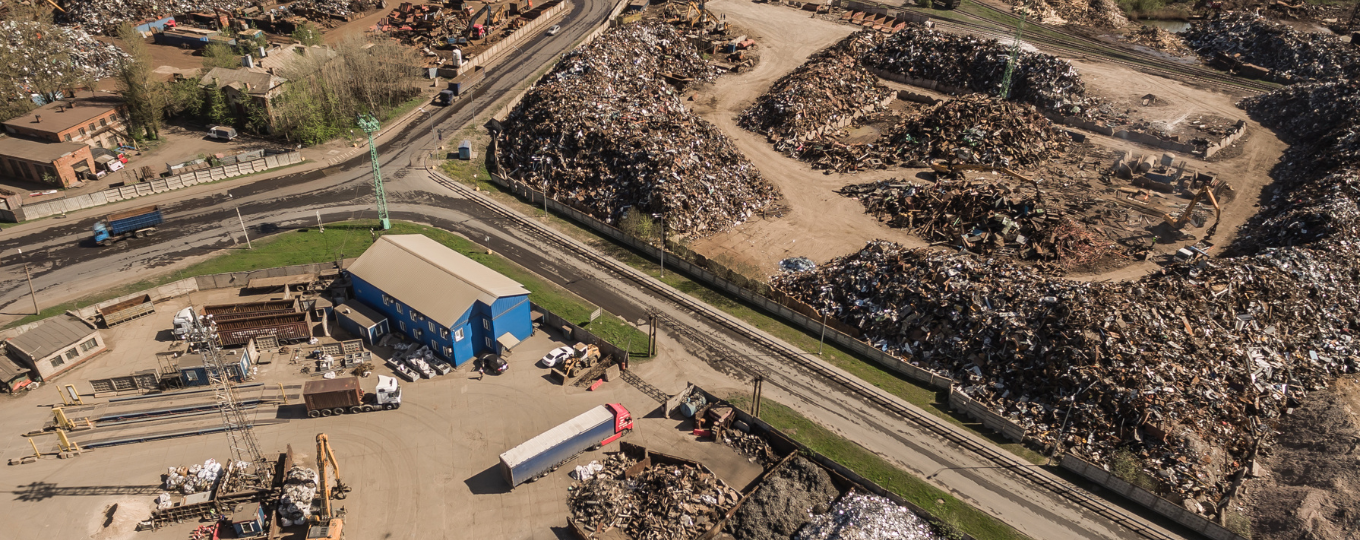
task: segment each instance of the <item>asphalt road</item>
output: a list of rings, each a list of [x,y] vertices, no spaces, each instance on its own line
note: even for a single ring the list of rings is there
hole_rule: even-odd
[[[426,223],[464,235],[627,320],[636,320],[655,308],[702,335],[712,336],[747,359],[737,364],[697,349],[695,355],[734,377],[743,378],[758,370],[768,379],[769,394],[879,454],[909,468],[1035,538],[1133,538],[1124,527],[1096,516],[977,457],[816,377],[784,364],[782,360],[620,277],[539,240],[512,221],[435,183],[425,171],[414,166],[433,148],[432,128],[442,127],[446,133],[470,121],[604,19],[611,6],[603,0],[578,0],[556,36],[541,36],[524,45],[512,61],[493,67],[483,84],[449,108],[431,109],[379,148],[393,218]],[[112,248],[98,248],[87,240],[94,215],[82,214],[0,238],[0,314],[25,314],[31,308],[20,262],[30,262],[34,270],[34,284],[44,305],[89,294],[114,282],[135,281],[140,273],[209,254],[234,244],[228,235],[240,233],[235,210],[240,208],[253,237],[314,225],[318,211],[325,221],[376,217],[366,155],[333,167],[242,184],[228,189],[213,186],[164,197],[169,219],[158,236],[121,242]],[[146,204],[146,199],[110,206],[107,210]]]

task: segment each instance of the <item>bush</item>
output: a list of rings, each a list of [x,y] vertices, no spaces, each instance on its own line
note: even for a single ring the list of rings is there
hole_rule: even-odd
[[[1111,460],[1111,471],[1119,478],[1134,485],[1155,493],[1159,487],[1157,481],[1145,472],[1143,470],[1137,456],[1127,449],[1119,449]]]

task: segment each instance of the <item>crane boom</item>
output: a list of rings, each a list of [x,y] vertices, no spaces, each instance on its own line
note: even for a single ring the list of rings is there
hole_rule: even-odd
[[[379,123],[372,115],[359,115],[357,122],[359,127],[368,135],[374,182],[376,205],[382,230],[390,230],[390,223],[386,197],[380,170],[380,166],[373,135],[380,127]]]

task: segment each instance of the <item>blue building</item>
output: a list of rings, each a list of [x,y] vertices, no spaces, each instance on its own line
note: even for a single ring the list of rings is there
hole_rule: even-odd
[[[528,293],[522,285],[423,235],[387,235],[382,237],[348,268],[356,298],[386,318],[390,331],[402,333],[410,339],[429,346],[438,356],[458,366],[484,352],[503,353],[533,333]]]

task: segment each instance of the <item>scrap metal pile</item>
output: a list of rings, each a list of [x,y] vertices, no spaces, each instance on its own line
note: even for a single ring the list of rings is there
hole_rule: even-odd
[[[1008,261],[905,248],[889,242],[874,241],[858,252],[826,263],[813,272],[785,273],[772,277],[773,286],[862,331],[872,345],[959,382],[962,391],[1025,427],[1030,439],[1054,451],[1067,450],[1098,463],[1107,463],[1117,448],[1130,448],[1157,479],[1181,497],[1216,501],[1227,489],[1226,477],[1242,464],[1259,435],[1256,425],[1271,422],[1310,391],[1327,385],[1335,374],[1356,370],[1357,297],[1360,287],[1353,240],[1328,243],[1328,249],[1275,249],[1246,257],[1205,260],[1166,268],[1137,281],[1089,283],[1054,279]]]
[[[1125,41],[1135,44],[1145,46],[1156,50],[1182,56],[1187,55],[1192,52],[1179,35],[1154,26],[1140,24],[1129,30],[1124,37]]]
[[[719,518],[739,500],[740,492],[727,486],[716,477],[689,466],[654,464],[629,479],[625,473],[636,461],[619,453],[606,459],[601,470],[588,480],[574,484],[568,503],[572,520],[592,537],[611,529],[621,529],[634,540],[681,540],[692,538],[713,528]]]
[[[872,144],[846,144],[830,140],[818,140],[809,142],[783,141],[776,144],[776,149],[813,164],[814,168],[847,171],[942,158],[952,158],[964,163],[996,165],[1010,167],[1026,167],[1041,163],[1064,153],[1071,139],[1032,107],[976,94],[934,104],[918,114],[906,116]]]
[[[898,505],[886,498],[870,494],[859,494],[852,490],[844,495],[827,513],[814,516],[809,524],[801,530],[794,540],[879,540],[883,539],[906,540],[932,540],[940,538],[929,524],[907,508]]]
[[[1003,182],[981,181],[941,181],[932,185],[914,184],[893,179],[879,182],[845,186],[838,193],[861,200],[867,210],[893,227],[909,229],[927,241],[945,243],[979,254],[1010,255],[1027,260],[1056,260],[1063,269],[1087,265],[1118,254],[1122,250],[1115,242],[1097,235],[1093,230],[1073,217],[1081,217],[1067,210],[1088,210],[1099,203],[1093,200],[1065,201],[1053,197],[1037,201],[1035,187]],[[1100,206],[1121,214],[1127,213],[1107,202]]]
[[[189,467],[169,467],[162,486],[168,491],[178,491],[183,494],[188,495],[196,492],[211,491],[222,472],[223,466],[214,459],[209,458],[202,465],[196,464]]]
[[[590,43],[571,52],[526,94],[507,118],[499,150],[503,170],[533,187],[547,186],[549,196],[613,223],[629,210],[664,214],[668,234],[703,235],[726,230],[770,206],[780,196],[721,130],[687,110],[667,81],[710,81],[717,69],[699,56],[698,51],[671,26],[663,23],[641,23],[612,29]]]
[[[1220,55],[1239,55],[1242,62],[1258,65],[1269,70],[1276,78],[1306,81],[1334,79],[1340,77],[1353,79],[1360,75],[1360,53],[1349,43],[1343,42],[1337,35],[1296,31],[1283,24],[1252,13],[1230,12],[1217,15],[1207,20],[1194,22],[1184,33],[1185,43],[1207,60],[1218,60]]]
[[[57,22],[76,24],[93,33],[109,35],[115,34],[119,25],[124,22],[137,23],[170,15],[193,13],[213,13],[220,9],[229,13],[252,4],[251,0],[65,0],[61,2],[64,11],[56,11]]]
[[[743,128],[775,138],[805,138],[823,128],[860,113],[883,110],[882,104],[892,95],[889,89],[879,83],[875,76],[859,65],[858,58],[874,45],[873,33],[858,32],[814,55],[810,60],[779,80],[749,108],[742,112],[737,122]]]
[[[14,61],[14,67],[40,78],[50,78],[50,75],[38,75],[35,70],[61,70],[74,68],[85,71],[95,80],[112,76],[127,55],[116,46],[98,41],[85,31],[79,28],[51,25],[29,21],[5,21],[0,24],[0,47],[4,47],[8,53],[19,56]],[[51,50],[58,50],[67,55],[73,65],[69,67],[49,65],[48,57],[34,58],[34,54],[44,54]],[[34,39],[55,41],[49,46],[35,46]]]
[[[1018,12],[1032,10],[1038,13],[1045,23],[1068,24],[1075,24],[1108,28],[1119,28],[1127,25],[1129,21],[1115,0],[1034,0],[1028,1],[1012,0],[1013,11]]]
[[[726,525],[727,531],[738,540],[786,540],[792,537],[816,515],[826,513],[839,494],[829,475],[820,467],[801,456],[796,456],[765,480],[755,493],[748,499]]]
[[[295,465],[286,473],[283,489],[283,493],[280,498],[278,510],[280,514],[280,519],[283,526],[306,523],[307,519],[311,514],[312,501],[316,498],[318,491],[318,473],[313,469]]]
[[[931,79],[946,85],[968,89],[982,94],[995,95],[999,92],[1011,50],[1010,45],[975,36],[947,33],[913,23],[901,31],[890,35],[875,34],[879,44],[862,57],[863,65],[915,78]],[[1044,109],[1056,109],[1067,103],[1084,101],[1085,84],[1070,63],[1047,54],[1022,51],[1012,78],[1011,100],[1033,104]]]

